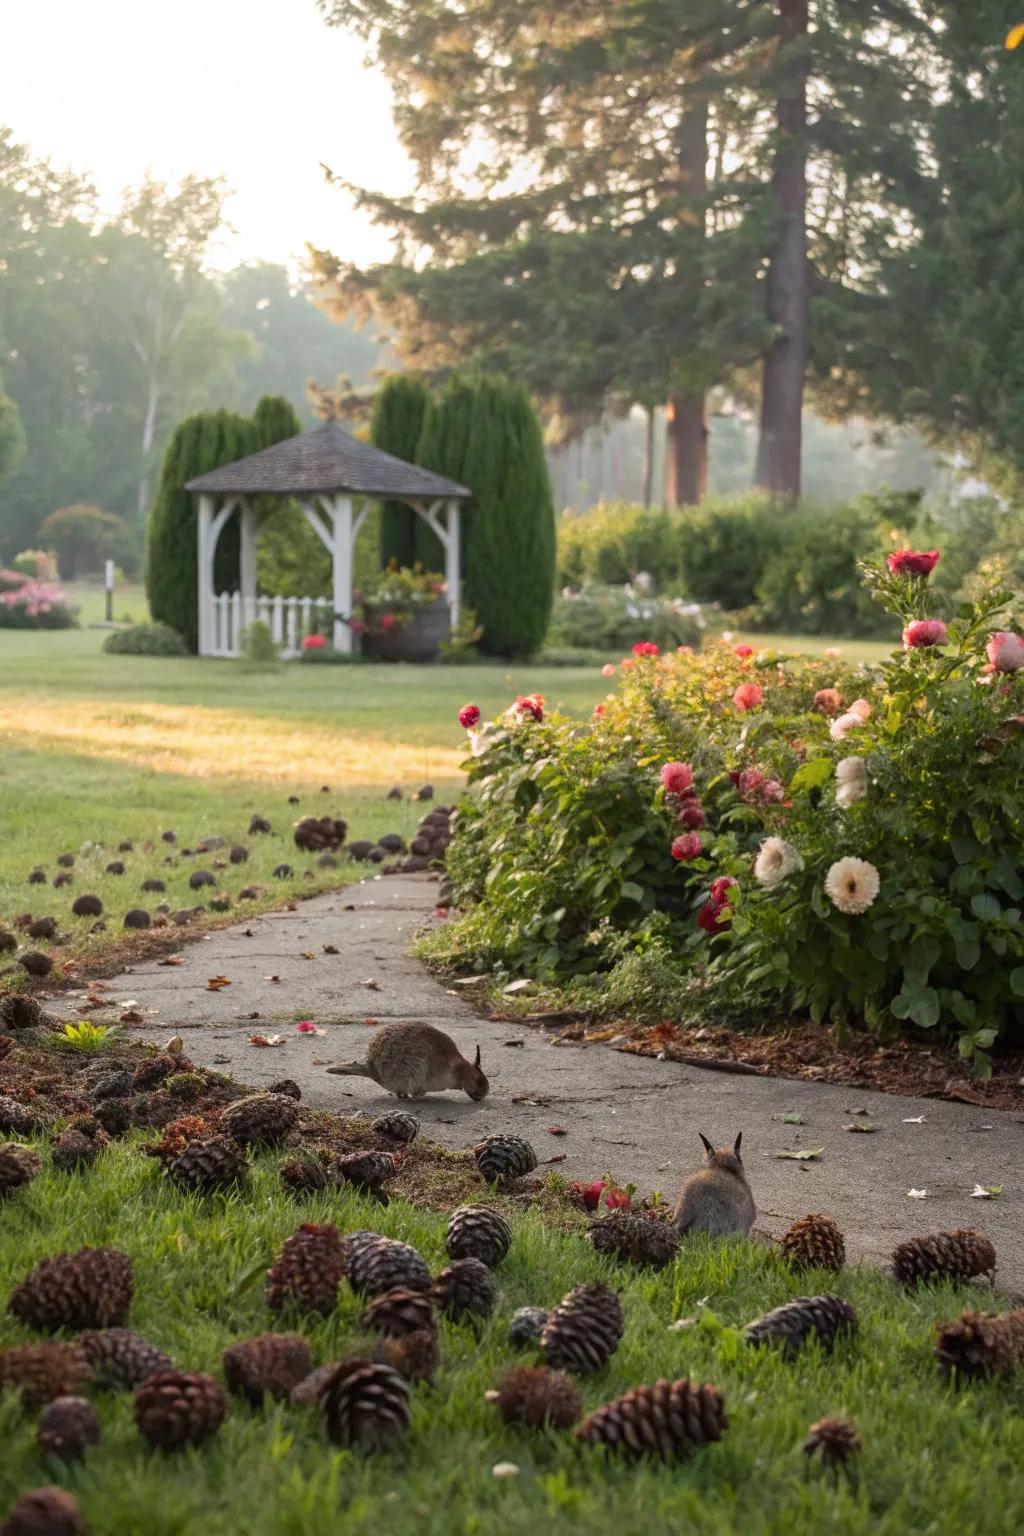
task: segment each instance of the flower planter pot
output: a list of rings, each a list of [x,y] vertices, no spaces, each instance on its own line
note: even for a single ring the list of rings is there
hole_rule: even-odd
[[[373,630],[365,634],[363,641],[365,652],[376,659],[387,662],[425,663],[435,660],[443,644],[450,639],[451,629],[449,604],[445,599],[441,598],[434,602],[417,607],[408,621],[388,630],[379,628],[382,610],[367,613]]]

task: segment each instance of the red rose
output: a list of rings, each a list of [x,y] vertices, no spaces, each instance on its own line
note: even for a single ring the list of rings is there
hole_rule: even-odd
[[[726,900],[728,891],[738,884],[734,877],[719,877],[712,884],[710,888],[710,900],[716,904],[721,904]]]
[[[677,761],[665,763],[661,771],[661,783],[665,790],[670,793],[680,795],[691,788],[693,781],[693,773],[689,764]]]
[[[932,572],[940,557],[940,552],[936,550],[925,552],[916,552],[909,550],[901,550],[890,554],[887,558],[887,564],[890,571],[898,575],[927,576]]]
[[[301,647],[303,651],[309,651],[326,649],[327,641],[325,636],[318,634],[311,634],[304,637]]]
[[[481,712],[478,706],[474,704],[468,704],[461,709],[458,714],[458,723],[465,729],[469,730],[474,728],[479,722],[481,718]]]
[[[748,682],[739,686],[733,693],[732,700],[737,709],[743,712],[753,709],[759,708],[763,701],[763,689],[757,684]]]
[[[543,722],[543,713],[544,699],[539,693],[527,696],[517,696],[515,708],[520,715],[529,715],[538,723]]]
[[[379,622],[381,628],[387,631],[393,630],[397,625],[397,620],[394,614],[390,612],[386,612],[380,616]]]
[[[948,640],[947,626],[940,620],[918,620],[910,623],[903,630],[902,637],[905,645],[909,648],[920,648],[946,644]]]
[[[631,648],[634,655],[639,656],[658,656],[660,648],[652,642],[647,641],[645,642],[637,642]]]
[[[675,861],[687,862],[698,857],[702,851],[702,844],[700,839],[695,833],[687,833],[675,838],[671,845],[671,856]]]
[[[703,931],[714,934],[723,931],[731,922],[732,908],[728,903],[717,903],[709,901],[699,910],[697,918],[698,925]]]
[[[733,785],[738,787],[741,777],[741,770],[729,770],[727,775]]]
[[[702,808],[697,802],[687,801],[680,808],[678,815],[678,822],[688,831],[697,831],[706,825],[706,817]]]
[[[742,644],[734,647],[734,653],[738,658],[745,659],[751,657],[754,653],[753,648],[748,645]]]

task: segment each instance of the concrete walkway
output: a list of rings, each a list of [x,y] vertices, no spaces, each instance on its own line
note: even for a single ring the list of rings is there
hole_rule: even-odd
[[[438,888],[424,877],[388,877],[303,903],[295,911],[260,917],[183,945],[180,966],[145,962],[110,984],[110,1013],[92,1012],[90,1018],[116,1018],[130,1003],[145,1019],[129,1031],[160,1041],[178,1032],[195,1062],[260,1086],[286,1076],[300,1083],[306,1102],[338,1112],[379,1111],[398,1104],[369,1080],[325,1075],[326,1062],[362,1057],[375,1020],[428,1020],[449,1032],[468,1056],[479,1042],[492,1091],[480,1105],[454,1093],[432,1096],[413,1107],[428,1138],[464,1149],[488,1132],[511,1131],[531,1140],[540,1161],[565,1154],[554,1166],[568,1178],[592,1179],[607,1171],[647,1192],[658,1188],[671,1198],[681,1177],[699,1164],[699,1131],[721,1144],[742,1128],[744,1158],[759,1210],[758,1226],[778,1236],[796,1218],[814,1210],[834,1214],[845,1234],[849,1256],[883,1262],[899,1240],[914,1234],[976,1225],[987,1231],[997,1246],[1001,1289],[1024,1292],[1024,1124],[1008,1113],[810,1083],[729,1075],[620,1053],[601,1045],[557,1044],[540,1029],[481,1020],[459,991],[439,984],[405,952],[412,935],[430,916]],[[252,1032],[284,1035],[284,1047],[260,1050],[248,1042]],[[64,1017],[74,1017],[82,995],[65,994],[49,1006]],[[820,1149],[821,1157],[809,1162],[778,1159],[778,1151]],[[1003,1186],[997,1200],[970,1198],[974,1185]],[[326,1036],[297,1034],[295,1022],[313,1019]],[[851,1124],[875,1124],[876,1134],[850,1134]],[[228,977],[232,985],[209,991],[207,979]],[[797,1113],[805,1122],[797,1127],[782,1117]],[[907,1197],[910,1189],[927,1191],[923,1200]]]

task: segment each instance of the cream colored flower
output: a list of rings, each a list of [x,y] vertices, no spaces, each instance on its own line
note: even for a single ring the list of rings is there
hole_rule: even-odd
[[[868,780],[865,760],[859,756],[850,756],[840,761],[836,767],[836,779],[837,783],[836,802],[840,808],[845,809],[868,795]]]
[[[828,871],[825,880],[825,891],[836,908],[846,914],[859,915],[867,911],[878,895],[880,888],[880,879],[877,869],[869,862],[853,856],[848,856],[834,863]]]
[[[866,699],[861,698],[854,701],[849,707],[849,712],[857,716],[861,721],[865,722],[872,716],[872,708]]]
[[[793,845],[781,838],[770,836],[764,840],[755,859],[754,874],[759,884],[768,889],[774,889],[791,874],[803,868],[803,860],[799,852]]]
[[[850,731],[862,727],[864,722],[860,715],[849,711],[832,720],[829,729],[830,736],[833,741],[842,741]]]

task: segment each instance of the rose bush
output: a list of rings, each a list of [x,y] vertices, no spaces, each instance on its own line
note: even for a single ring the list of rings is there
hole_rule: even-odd
[[[74,627],[76,619],[61,588],[51,583],[43,582],[18,571],[0,570],[0,628],[21,629],[56,629]]]
[[[720,644],[703,654],[631,655],[620,665],[619,686],[586,724],[517,709],[477,731],[448,864],[462,916],[447,926],[435,952],[544,979],[602,976],[613,994],[617,970],[638,960],[673,977],[677,1007],[703,996],[739,1012],[757,1008],[879,1028],[898,1022],[955,1034],[980,1071],[996,1038],[1024,1042],[1024,673],[1013,665],[1021,640],[997,628],[1005,594],[993,593],[946,621],[936,619],[928,571],[898,561],[864,570],[868,588],[907,628],[915,623],[943,623],[944,644],[906,647],[872,673],[836,661],[736,655]]]

